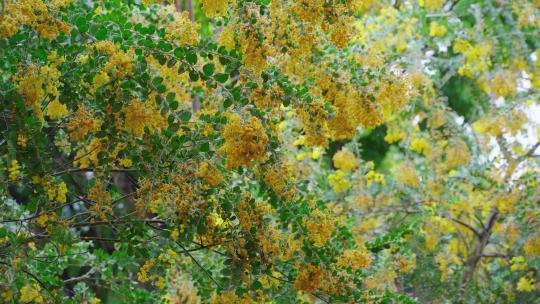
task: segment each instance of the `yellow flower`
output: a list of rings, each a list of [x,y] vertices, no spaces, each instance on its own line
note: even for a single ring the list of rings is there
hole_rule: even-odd
[[[343,254],[337,258],[336,266],[341,267],[351,267],[355,271],[359,269],[369,267],[371,263],[371,259],[369,253],[366,249],[362,247],[363,248],[345,250]]]
[[[335,154],[334,153],[333,159],[333,163],[336,168],[345,171],[352,171],[356,168],[358,167],[359,160],[358,162],[358,160],[353,153],[346,148],[342,148],[342,149]]]
[[[312,149],[312,150],[309,154],[311,158],[315,160],[319,159],[319,158],[321,154],[324,150],[323,149],[319,147],[316,147]]]
[[[269,143],[269,139],[260,120],[256,117],[252,117],[242,122],[241,116],[234,114],[229,114],[227,123],[223,131],[223,135],[225,139],[225,144],[221,147],[220,151],[225,153],[227,156],[226,164],[228,169],[233,169],[242,166],[249,168],[253,166],[257,162],[261,162],[267,160],[266,149]]]
[[[120,159],[119,164],[124,167],[129,168],[133,166],[133,163],[131,159],[127,158],[122,158],[124,159]]]
[[[519,291],[526,292],[530,292],[534,290],[535,288],[535,279],[533,278],[528,278],[525,276],[523,277],[521,277],[517,284],[516,290]]]
[[[403,163],[399,168],[397,174],[396,179],[399,184],[409,187],[413,187],[414,188],[419,186],[420,180],[417,173],[414,163],[408,161],[408,162]]]
[[[228,0],[201,0],[200,2],[202,6],[202,10],[206,16],[210,18],[219,17],[226,15],[227,13]]]
[[[34,301],[36,303],[43,303],[43,299],[40,293],[41,288],[39,284],[35,283],[31,284],[28,284],[21,288],[19,301],[22,303],[26,303]]]
[[[414,137],[411,142],[410,149],[415,152],[422,154],[427,154],[429,150],[429,143],[426,139],[420,138]]]
[[[337,170],[335,174],[331,174],[328,176],[328,180],[331,186],[332,186],[335,193],[339,193],[347,190],[351,187],[351,183],[345,175],[345,172],[341,170]]]
[[[21,170],[21,167],[18,162],[16,159],[12,160],[9,168],[8,169],[8,176],[10,181],[15,181],[20,177],[21,173],[20,168]]]
[[[93,79],[92,84],[91,93],[94,93],[103,86],[110,81],[110,78],[108,74],[104,71],[101,71],[95,75]]]
[[[215,187],[217,186],[222,182],[223,178],[222,174],[219,171],[213,164],[208,161],[203,161],[199,166],[199,176],[205,180],[211,187]]]
[[[447,2],[444,0],[419,0],[418,2],[419,6],[424,7],[428,10],[440,10],[445,2]]]
[[[511,271],[515,272],[516,271],[521,271],[526,269],[528,265],[523,256],[516,256],[518,257],[513,257],[511,261]]]
[[[446,34],[447,30],[445,26],[444,25],[440,25],[436,22],[431,22],[430,25],[430,36],[437,37],[442,37]]]
[[[150,278],[152,277],[148,277],[148,272],[150,271],[154,264],[154,260],[153,259],[149,259],[142,266],[137,274],[137,278],[139,282],[144,283],[152,279]]]
[[[234,23],[231,22],[224,28],[220,35],[219,41],[218,43],[219,45],[224,47],[229,51],[231,51],[235,46],[235,28]]]
[[[373,182],[375,182],[380,184],[383,186],[387,185],[386,184],[386,180],[384,174],[378,173],[374,170],[370,170],[365,176],[367,185],[368,187],[371,186]]]

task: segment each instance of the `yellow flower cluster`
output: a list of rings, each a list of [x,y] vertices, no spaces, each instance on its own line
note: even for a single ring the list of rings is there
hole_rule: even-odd
[[[85,136],[89,133],[96,132],[100,130],[102,123],[102,121],[95,117],[85,105],[81,104],[79,108],[75,114],[71,118],[67,124],[67,128],[69,132],[70,138],[73,141],[79,141],[83,140]]]
[[[98,157],[98,153],[102,151],[103,147],[99,138],[92,138],[89,144],[81,143],[78,146],[78,147],[73,164],[77,167],[83,169],[89,168],[92,163],[96,166],[99,164]]]
[[[466,143],[461,139],[457,139],[452,141],[451,142],[446,151],[446,163],[449,168],[454,168],[458,166],[467,164],[471,159],[471,155],[468,147]]]
[[[44,303],[44,298],[40,295],[41,287],[38,283],[33,283],[31,284],[27,284],[21,288],[20,293],[19,301],[22,303],[29,303],[33,301],[33,302],[38,303]]]
[[[43,112],[40,104],[49,96],[56,100],[59,94],[59,89],[62,85],[59,80],[60,76],[60,73],[57,68],[58,64],[62,63],[64,58],[57,58],[55,53],[52,53],[48,58],[52,61],[50,65],[46,65],[39,68],[34,65],[29,65],[21,68],[13,78],[14,82],[17,83],[19,93],[25,97],[25,105],[33,109],[39,120],[43,122]],[[64,114],[64,112],[58,114]]]
[[[23,148],[26,148],[27,144],[27,138],[25,134],[21,132],[20,131],[17,135],[17,145]]]
[[[211,187],[215,187],[217,186],[222,182],[223,178],[222,174],[219,171],[213,164],[208,161],[205,161],[200,164],[199,165],[199,176],[205,180]]]
[[[533,277],[529,277],[525,276],[520,278],[517,284],[516,289],[518,291],[526,292],[530,292],[534,290],[535,288],[535,280]]]
[[[111,206],[112,201],[111,194],[107,191],[106,186],[102,179],[96,179],[94,186],[90,190],[88,194],[88,198],[94,202],[94,203],[88,210],[95,213],[101,220],[106,221],[108,215],[112,213],[112,204]]]
[[[174,5],[163,6],[160,12],[160,25],[164,27],[166,32],[166,36],[168,39],[172,39],[179,44],[195,45],[199,45],[199,31],[200,25],[196,22],[192,22],[189,17],[189,13],[187,11],[177,12]],[[173,16],[173,20],[170,20],[168,16]]]
[[[58,220],[58,216],[54,213],[50,213],[50,214],[42,212],[36,219],[36,222],[37,226],[46,229],[49,223],[53,223],[57,221]]]
[[[220,35],[218,45],[221,46],[225,47],[228,51],[231,51],[235,46],[235,37],[236,29],[235,24],[231,22],[225,27],[223,29]]]
[[[405,138],[406,135],[404,131],[400,128],[396,126],[389,126],[387,133],[384,138],[385,141],[390,144],[393,143],[397,142]]]
[[[530,237],[525,243],[525,254],[528,256],[532,256],[539,257],[540,255],[540,234],[538,234]]]
[[[221,17],[227,14],[228,2],[228,0],[201,0],[202,10],[207,17],[212,18],[217,17]]]
[[[456,52],[462,53],[464,58],[464,65],[458,69],[458,75],[465,76],[470,78],[474,78],[483,72],[487,70],[491,65],[490,55],[493,47],[490,43],[477,44],[473,44],[470,42],[461,38],[457,38],[454,42],[453,50]]]
[[[432,22],[431,21],[429,30],[430,36],[437,37],[442,37],[447,33],[447,29],[444,25],[440,25],[440,24],[436,22]]]
[[[343,254],[337,258],[336,266],[346,268],[351,267],[353,271],[359,270],[360,269],[369,267],[371,264],[371,259],[369,255],[369,251],[363,247],[356,249],[349,249],[345,250]]]
[[[403,255],[399,255],[396,260],[396,262],[398,269],[401,273],[408,273],[415,269],[417,265],[416,264],[416,255],[413,255],[409,257]]]
[[[424,7],[428,10],[440,10],[446,1],[444,0],[418,0],[418,3],[420,7]]]
[[[47,108],[47,114],[51,119],[56,120],[64,117],[68,115],[70,113],[69,112],[65,104],[60,103],[58,99],[54,99],[51,103],[50,102]]]
[[[65,183],[66,182],[61,181],[61,182],[54,186],[50,186],[47,190],[48,195],[48,199],[57,201],[61,203],[66,203],[67,199],[66,195],[68,191],[67,187]]]
[[[402,164],[398,169],[396,180],[399,184],[409,187],[411,187],[415,188],[419,186],[420,180],[417,173],[414,163],[410,161],[407,161]]]
[[[334,192],[339,194],[340,193],[347,190],[351,187],[351,183],[347,176],[345,172],[341,170],[337,170],[335,173],[331,174],[328,175],[328,179],[329,183],[333,188]]]
[[[298,265],[299,271],[294,283],[294,287],[296,291],[312,292],[316,291],[323,282],[324,274],[320,266],[315,266],[311,264],[306,265],[308,266],[302,265]]]
[[[504,71],[496,74],[495,78],[492,80],[491,85],[492,91],[499,97],[507,97],[514,96],[517,92],[517,75],[509,71]]]
[[[342,149],[335,154],[334,153],[333,159],[333,163],[335,168],[345,171],[352,171],[358,167],[359,163],[358,159],[355,157],[354,153],[353,153],[346,148],[342,148]]]
[[[384,174],[376,172],[374,168],[375,166],[373,162],[370,161],[366,163],[366,167],[370,169],[365,175],[365,177],[366,183],[368,187],[372,185],[373,182],[380,184],[383,186],[387,185],[386,184],[386,180]]]
[[[290,165],[285,163],[275,165],[270,168],[261,167],[260,173],[264,176],[263,180],[279,197],[287,201],[293,199],[295,195],[295,187],[290,180],[293,178],[293,174],[292,169]]]
[[[21,174],[21,167],[16,159],[12,160],[8,169],[8,177],[10,181],[14,181],[18,180]]]
[[[153,259],[149,259],[142,266],[137,274],[137,278],[139,282],[143,283],[147,282],[152,279],[152,276],[149,277],[148,274],[151,269],[154,265],[154,263],[155,263]]]
[[[528,266],[528,264],[523,256],[516,256],[518,257],[513,257],[511,261],[511,271],[515,272],[516,271],[520,271],[525,270]]]
[[[301,109],[297,109],[297,113],[303,125],[303,129],[305,133],[304,138],[304,144],[309,147],[318,146],[326,146],[329,138],[329,132],[327,122],[328,116],[328,112],[326,111],[322,102],[314,102],[308,105],[304,105]]]
[[[332,219],[329,215],[325,213],[320,210],[316,209],[311,214],[309,217],[304,217],[303,222],[304,225],[308,231],[309,238],[313,240],[316,245],[321,246],[329,239],[333,231],[334,227],[334,223]]]
[[[159,108],[151,102],[146,103],[135,100],[123,108],[122,112],[125,116],[123,129],[136,136],[143,136],[145,127],[149,129],[151,133],[155,130],[165,128],[167,127],[167,121],[160,113]]]
[[[264,128],[259,119],[255,117],[251,117],[243,122],[241,117],[237,114],[229,114],[227,123],[223,131],[225,142],[220,151],[226,154],[227,158],[226,162],[227,168],[232,169],[242,166],[249,168],[253,166],[255,162],[261,162],[267,159],[266,151],[269,141],[269,139],[265,132]]]
[[[68,33],[71,29],[69,25],[60,19],[52,15],[51,12],[70,5],[72,1],[53,1],[31,0],[7,0],[3,2],[2,13],[0,16],[0,39],[8,38],[17,33],[22,26],[29,26],[39,34],[42,38],[49,39],[53,39],[57,37],[60,32],[64,32]]]
[[[411,140],[410,149],[412,151],[417,152],[417,153],[426,155],[430,150],[429,142],[426,139],[422,138],[415,137]]]
[[[129,49],[126,51],[122,50],[120,46],[108,40],[99,41],[89,45],[87,49],[94,49],[99,53],[108,56],[108,59],[99,72],[97,72],[93,79],[90,89],[90,93],[93,94],[111,80],[111,76],[117,79],[122,79],[133,74],[133,72],[135,65],[135,55],[133,50]],[[81,60],[87,60],[86,58]]]

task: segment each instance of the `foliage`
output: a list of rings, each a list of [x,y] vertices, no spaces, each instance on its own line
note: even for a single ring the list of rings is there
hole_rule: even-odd
[[[0,17],[0,151],[0,297],[5,303],[533,303],[540,295],[539,168],[537,150],[539,143],[538,106],[540,83],[539,1],[434,0],[394,1],[327,0],[275,1],[241,0],[157,1],[3,0]]]

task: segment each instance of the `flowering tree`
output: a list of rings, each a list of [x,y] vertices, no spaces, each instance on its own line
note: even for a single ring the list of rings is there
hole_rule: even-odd
[[[0,15],[0,151],[0,295],[3,303],[492,303],[533,303],[540,295],[539,167],[540,5],[538,1],[449,0],[389,1],[334,0],[288,1],[254,0],[149,1],[3,0]]]

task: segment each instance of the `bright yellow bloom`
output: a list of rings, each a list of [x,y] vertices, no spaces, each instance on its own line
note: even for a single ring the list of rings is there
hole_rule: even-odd
[[[142,266],[137,274],[137,278],[139,282],[144,283],[150,280],[151,280],[152,276],[148,277],[148,272],[150,271],[154,264],[154,260],[153,259],[149,259]]]
[[[516,289],[518,291],[526,292],[530,292],[534,290],[535,288],[535,279],[533,278],[529,278],[525,276],[520,278],[517,284]]]
[[[227,156],[226,166],[231,169],[243,166],[249,168],[253,166],[257,162],[261,162],[267,160],[266,150],[269,139],[260,120],[256,117],[252,117],[242,122],[241,116],[234,114],[229,114],[227,123],[223,131],[223,135],[225,139],[225,144],[221,147],[220,151],[224,152]]]
[[[410,149],[413,151],[424,155],[428,153],[430,146],[429,148],[429,143],[426,139],[422,138],[420,138],[414,137],[411,142]]]
[[[47,108],[47,114],[50,118],[54,120],[62,118],[68,115],[70,113],[69,112],[65,104],[60,103],[58,99],[56,99],[50,103],[49,104]]]
[[[346,148],[342,148],[342,149],[335,154],[334,153],[333,159],[333,163],[336,168],[345,171],[352,171],[356,168],[358,167],[359,162],[358,160],[353,153]]]
[[[345,172],[341,170],[337,170],[334,174],[330,174],[328,177],[329,184],[332,186],[335,193],[339,193],[347,190],[351,187],[351,183],[347,177],[345,176]]]
[[[35,283],[31,284],[28,284],[21,288],[19,301],[22,303],[26,303],[34,301],[36,303],[43,303],[43,298],[40,294],[40,292],[41,288],[39,284]]]
[[[430,36],[437,37],[442,37],[446,34],[447,30],[445,26],[444,25],[440,25],[436,22],[431,22],[430,25]]]
[[[133,166],[133,163],[131,159],[127,158],[122,158],[124,159],[120,159],[119,164],[124,167],[129,168]]]
[[[227,12],[228,0],[201,0],[200,2],[202,6],[202,10],[207,17],[212,18],[217,17],[221,17],[227,14]]]
[[[18,162],[16,159],[12,160],[9,168],[8,169],[8,177],[10,181],[15,181],[20,177],[21,173],[20,168],[21,170],[21,167]]]

